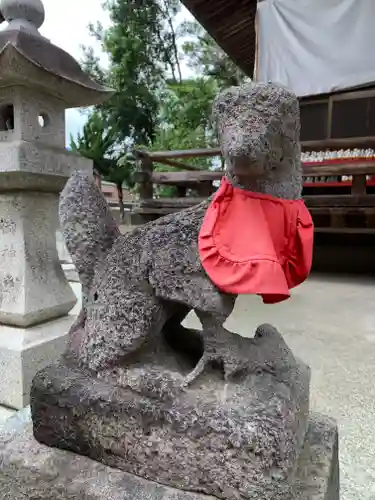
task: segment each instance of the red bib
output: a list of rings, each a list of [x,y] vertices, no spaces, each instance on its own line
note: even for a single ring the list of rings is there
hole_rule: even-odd
[[[199,235],[199,254],[204,269],[214,284],[222,291],[233,294],[256,294],[262,296],[264,303],[278,303],[290,297],[290,289],[302,283],[309,275],[312,263],[314,225],[310,214],[302,200],[284,200],[268,195],[250,192],[232,186],[224,177],[220,186],[206,212]]]

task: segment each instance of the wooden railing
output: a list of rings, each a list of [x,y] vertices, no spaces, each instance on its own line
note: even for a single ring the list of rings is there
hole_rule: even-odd
[[[375,159],[355,159],[330,162],[303,164],[303,175],[305,179],[334,177],[338,181],[332,182],[304,182],[304,199],[312,214],[317,232],[375,233],[375,181],[370,178],[375,175]],[[135,213],[145,222],[199,203],[216,190],[217,181],[223,177],[223,170],[201,170],[197,167],[185,162],[189,158],[221,156],[219,148],[193,150],[157,152],[137,151],[136,153],[139,163],[139,169],[134,178],[139,184],[140,199],[134,209]],[[154,185],[176,186],[178,194],[176,198],[159,198],[154,195]],[[174,167],[176,171],[161,172],[153,170],[155,163]],[[321,148],[310,143],[303,145],[303,150],[322,150],[325,145],[321,143]],[[330,148],[338,147],[340,141],[330,141]],[[341,180],[349,176],[350,180]]]

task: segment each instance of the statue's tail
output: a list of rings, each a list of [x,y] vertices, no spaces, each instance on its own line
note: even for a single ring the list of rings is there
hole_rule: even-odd
[[[70,178],[61,194],[59,211],[60,221],[60,226],[68,250],[78,273],[82,286],[83,297],[87,297],[90,292],[91,285],[97,263],[102,260],[120,234],[119,228],[111,214],[110,209],[103,195],[94,182],[92,176],[79,172]]]

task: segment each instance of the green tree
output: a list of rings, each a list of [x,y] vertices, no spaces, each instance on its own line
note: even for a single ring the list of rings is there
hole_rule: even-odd
[[[117,190],[120,214],[120,219],[123,220],[125,212],[124,208],[123,195],[123,186],[130,190],[134,189],[134,185],[133,176],[135,172],[136,168],[135,160],[132,154],[129,151],[128,153],[119,157],[112,165],[106,178],[110,182],[115,183]]]
[[[214,141],[210,119],[211,111],[212,101],[217,91],[217,83],[212,79],[197,78],[195,79],[188,79],[178,84],[171,84],[167,86],[163,95],[162,104],[160,108],[159,124],[155,138],[152,145],[153,150],[161,149],[165,150],[184,149],[192,149],[210,147]],[[207,168],[207,160],[195,159],[195,164],[203,168]]]
[[[212,101],[217,91],[217,82],[211,78],[184,79],[181,83],[168,85],[163,95],[162,105],[160,109],[159,124],[152,146],[152,151],[206,148],[211,147],[216,143],[211,124],[211,111]],[[203,169],[211,169],[215,163],[213,158],[188,158],[188,164]],[[158,196],[174,196],[178,190],[170,187],[158,188]],[[154,164],[155,171],[168,171],[172,168],[161,164]]]
[[[115,134],[114,129],[109,128],[98,111],[94,111],[89,117],[87,122],[84,127],[82,134],[78,134],[76,140],[71,136],[70,143],[71,150],[93,161],[93,167],[95,172],[102,178],[107,181],[115,183],[118,195],[120,214],[121,221],[124,217],[123,187],[132,189],[134,186],[132,179],[135,169],[135,163],[130,154],[126,155],[120,153],[114,140]]]
[[[109,61],[108,67],[103,67],[92,48],[84,48],[83,66],[97,81],[114,89],[115,93],[111,100],[95,108],[82,135],[78,137],[75,146],[76,150],[94,161],[95,169],[118,186],[120,203],[122,203],[122,185],[131,186],[131,174],[136,168],[129,152],[134,145],[159,150],[188,149],[210,147],[215,143],[210,118],[212,101],[220,88],[242,82],[245,77],[197,22],[189,22],[176,27],[176,17],[181,5],[179,0],[107,0],[104,5],[110,17],[111,25],[107,30],[100,24],[90,26],[90,32],[100,43]],[[180,60],[182,56],[197,76],[190,79],[184,79],[181,71]],[[211,159],[191,159],[190,163],[201,168],[211,168],[217,164]],[[167,167],[157,165],[156,169],[171,170]],[[180,46],[184,55],[178,53]],[[181,38],[185,38],[181,48]]]
[[[180,8],[179,0],[150,0],[146,1],[126,0],[112,0],[105,3],[104,7],[110,15],[111,26],[105,30],[102,25],[90,26],[90,32],[100,43],[109,60],[109,71],[103,71],[98,60],[91,49],[85,48],[83,66],[96,79],[114,88],[115,92],[113,98],[99,108],[105,119],[115,132],[117,144],[130,140],[135,143],[147,145],[154,140],[157,123],[160,94],[168,77],[178,83],[181,79],[181,71],[179,63],[176,34],[174,30],[174,19]]]
[[[180,8],[180,0],[110,0],[103,4],[110,16],[111,24],[107,30],[99,23],[89,27],[91,35],[99,42],[108,59],[108,68],[103,68],[92,48],[84,47],[83,68],[97,81],[114,89],[115,93],[111,100],[97,107],[91,116],[82,136],[77,139],[76,149],[86,156],[93,159],[105,179],[115,183],[118,190],[120,209],[123,214],[122,191],[122,184],[131,185],[131,174],[136,166],[129,152],[132,146],[136,144],[148,147],[155,139],[158,127],[160,101],[167,81],[180,82],[182,78],[178,56],[177,37],[175,30],[175,18]]]
[[[183,44],[183,50],[188,67],[189,67],[199,74],[214,78],[220,88],[236,85],[238,85],[245,81],[247,77],[225,53],[199,23],[195,21],[188,21],[181,24],[179,28],[179,35],[187,39]]]
[[[88,119],[83,128],[83,132],[79,134],[75,139],[71,135],[70,140],[70,146],[71,150],[93,161],[93,166],[94,172],[104,178],[109,174],[111,160],[111,156],[113,151],[114,141],[112,130],[105,126],[101,115],[96,110],[90,114]]]

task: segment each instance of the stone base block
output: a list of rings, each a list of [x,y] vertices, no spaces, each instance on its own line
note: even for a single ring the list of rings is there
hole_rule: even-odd
[[[75,315],[70,315],[30,328],[19,328],[0,325],[0,404],[11,408],[20,409],[29,404],[29,396],[32,379],[38,371],[57,359],[65,349],[69,329],[75,319]]]
[[[192,493],[162,485],[104,465],[85,457],[39,444],[32,436],[31,424],[23,411],[17,418],[10,420],[0,436],[0,500],[71,500],[75,499],[96,500],[211,500],[215,498],[202,494]],[[338,449],[338,439],[336,423],[320,415],[311,415],[303,451],[301,455],[293,495],[285,500],[339,500]]]
[[[133,367],[128,371],[116,372],[118,384],[110,378],[98,379],[61,361],[38,372],[34,379],[31,392],[31,406],[34,425],[34,436],[41,443],[88,456],[107,465],[165,485],[215,496],[224,500],[238,500],[241,491],[244,499],[285,500],[294,483],[294,471],[303,445],[308,424],[308,389],[310,370],[303,364],[297,365],[296,370],[291,366],[287,377],[276,377],[266,372],[257,371],[239,380],[226,380],[214,369],[207,371],[195,385],[171,392],[173,380],[178,382],[177,373],[155,368]]]

